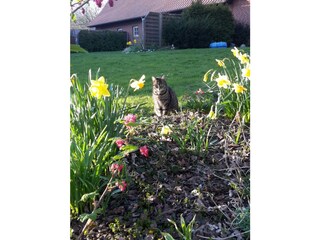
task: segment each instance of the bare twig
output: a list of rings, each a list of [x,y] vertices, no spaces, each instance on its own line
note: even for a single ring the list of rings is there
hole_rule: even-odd
[[[90,0],[86,0],[77,7],[73,10],[72,9],[71,14],[73,14],[85,5],[89,3]],[[72,7],[76,5],[77,4],[74,4],[70,6],[72,6]]]
[[[210,196],[210,197],[212,201],[220,212],[229,220],[227,221],[231,221],[231,220],[220,208],[215,201],[214,201],[212,196]]]
[[[223,240],[230,239],[237,236],[245,234],[250,232],[250,230],[237,234],[231,234],[231,236],[223,238],[219,238],[219,240]],[[212,237],[208,237],[199,235],[196,236],[204,239],[212,239]]]

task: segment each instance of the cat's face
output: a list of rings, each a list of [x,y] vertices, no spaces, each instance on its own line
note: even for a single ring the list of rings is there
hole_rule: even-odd
[[[153,92],[155,95],[159,95],[164,94],[167,90],[167,84],[165,80],[164,76],[160,77],[152,77],[153,85]]]

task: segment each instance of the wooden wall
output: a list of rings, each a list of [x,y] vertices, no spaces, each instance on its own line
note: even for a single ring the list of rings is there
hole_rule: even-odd
[[[145,18],[143,22],[144,36],[144,44],[145,48],[153,47],[154,46],[161,47],[163,44],[162,35],[162,31],[163,23],[168,20],[172,18],[180,17],[182,15],[178,14],[160,13],[150,12]]]
[[[148,48],[154,46],[159,46],[161,45],[160,40],[160,28],[161,22],[160,17],[161,19],[160,13],[158,13],[150,12],[146,17],[144,21],[144,42],[145,48]]]

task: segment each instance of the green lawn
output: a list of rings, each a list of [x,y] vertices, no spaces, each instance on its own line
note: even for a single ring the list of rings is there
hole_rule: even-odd
[[[183,96],[192,94],[200,87],[205,89],[202,80],[205,73],[211,68],[218,69],[215,59],[222,59],[226,57],[232,57],[231,48],[209,49],[199,49],[171,50],[150,52],[134,53],[125,54],[121,52],[107,52],[87,53],[71,54],[71,74],[76,73],[82,83],[88,82],[88,71],[90,68],[94,77],[96,72],[100,67],[100,75],[104,76],[108,82],[118,84],[126,88],[130,79],[134,78],[138,80],[144,73],[146,77],[145,87],[141,90],[132,93],[128,103],[141,103],[146,102],[147,114],[152,110],[152,82],[151,77],[156,76],[165,75],[168,83],[175,91],[181,102]],[[245,51],[249,53],[250,49],[246,47]]]

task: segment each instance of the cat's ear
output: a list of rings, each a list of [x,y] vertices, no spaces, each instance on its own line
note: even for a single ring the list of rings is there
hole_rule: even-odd
[[[156,79],[153,75],[152,78],[153,83],[157,82],[156,81]]]
[[[165,75],[163,75],[162,74],[161,79],[165,80]]]

